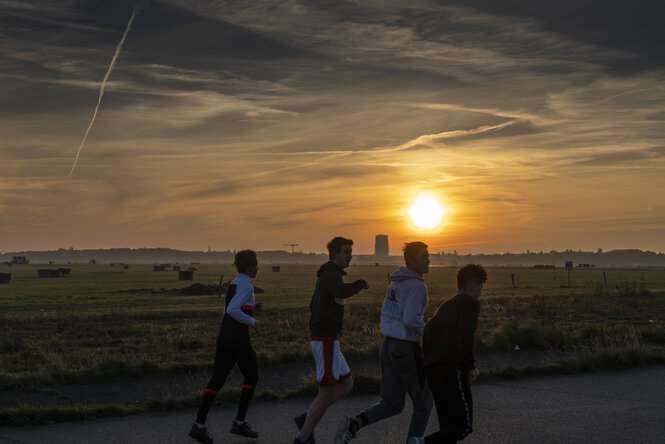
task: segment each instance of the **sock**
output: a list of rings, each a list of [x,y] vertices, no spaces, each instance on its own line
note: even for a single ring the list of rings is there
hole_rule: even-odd
[[[302,435],[299,435],[295,438],[300,442],[305,442],[307,439],[307,437],[303,437]]]
[[[236,418],[235,422],[237,425],[241,425],[245,423],[245,420],[237,420]]]
[[[356,420],[358,425],[358,429],[359,429],[367,425],[369,421],[368,420],[364,413],[359,415],[355,418]]]

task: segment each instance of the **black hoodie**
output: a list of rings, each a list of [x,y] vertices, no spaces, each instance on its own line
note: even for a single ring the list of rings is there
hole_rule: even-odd
[[[475,333],[477,326],[480,304],[478,300],[465,294],[460,293],[440,306],[435,316],[425,326],[423,337],[424,368],[438,364],[451,364],[461,366],[464,371],[472,370],[475,366],[475,361],[473,349]]]
[[[309,325],[311,338],[338,338],[342,331],[344,308],[344,299],[354,295],[366,287],[363,280],[357,280],[352,283],[344,283],[342,278],[345,274],[343,268],[330,261],[323,264],[318,270],[316,287],[310,303],[311,316]]]

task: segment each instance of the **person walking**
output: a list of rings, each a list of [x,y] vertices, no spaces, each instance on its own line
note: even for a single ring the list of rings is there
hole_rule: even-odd
[[[398,414],[403,410],[407,392],[414,405],[407,437],[407,444],[422,442],[432,408],[432,397],[426,385],[423,370],[423,354],[421,346],[421,340],[425,324],[423,316],[428,304],[427,289],[423,280],[423,274],[428,273],[430,260],[427,245],[422,242],[412,242],[405,245],[404,250],[405,267],[401,267],[390,275],[391,283],[387,291],[381,313],[381,332],[384,337],[380,352],[381,370],[380,392],[381,400],[355,417],[344,416],[340,421],[335,438],[335,444],[346,444],[355,437],[359,429]]]

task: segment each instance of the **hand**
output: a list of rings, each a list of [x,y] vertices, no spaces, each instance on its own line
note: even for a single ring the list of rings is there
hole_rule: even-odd
[[[476,368],[473,369],[469,371],[469,376],[472,381],[476,381],[478,379],[480,371]]]
[[[258,319],[254,319],[253,329],[254,327],[254,329],[258,329],[260,326],[260,321]]]
[[[361,279],[364,283],[365,287],[365,291],[366,290],[370,288],[370,284],[369,283],[366,279]]]
[[[254,307],[255,310],[258,311],[262,311],[263,307],[263,303],[261,302],[255,302]]]

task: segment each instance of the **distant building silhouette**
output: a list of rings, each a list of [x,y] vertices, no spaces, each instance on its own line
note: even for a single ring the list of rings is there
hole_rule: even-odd
[[[192,281],[194,278],[194,271],[186,270],[187,271],[179,270],[178,272],[179,280],[188,280]]]
[[[389,257],[389,248],[388,235],[379,234],[375,236],[375,247],[374,252],[375,256],[380,257]]]
[[[71,269],[67,268],[62,268],[58,269],[37,269],[38,278],[61,278],[70,276]]]

